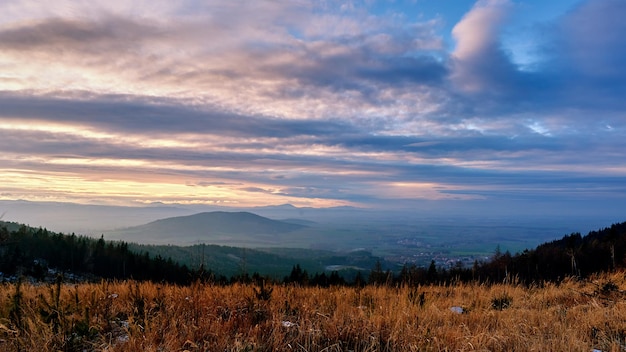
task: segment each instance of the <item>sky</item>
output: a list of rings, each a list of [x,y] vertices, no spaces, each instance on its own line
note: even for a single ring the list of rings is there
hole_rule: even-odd
[[[565,212],[596,209],[618,211],[626,204],[626,18],[625,0],[564,1],[520,0],[273,1],[67,0],[16,0],[0,2],[0,199],[124,205],[163,203],[242,207],[287,204],[303,207],[350,206],[368,208],[439,209],[527,210]]]

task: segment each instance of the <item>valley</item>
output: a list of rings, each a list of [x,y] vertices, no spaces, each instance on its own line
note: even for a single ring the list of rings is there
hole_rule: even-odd
[[[510,220],[490,220],[486,225],[483,220],[464,218],[410,220],[402,224],[400,219],[370,217],[370,221],[357,222],[348,217],[339,222],[335,219],[320,219],[324,223],[303,219],[274,220],[248,212],[223,212],[219,211],[162,219],[147,224],[103,233],[106,240],[121,240],[152,246],[145,248],[154,253],[164,253],[164,247],[173,245],[192,248],[180,254],[170,250],[167,255],[191,265],[191,258],[199,258],[198,246],[204,244],[248,249],[250,254],[254,250],[283,256],[289,262],[298,261],[311,270],[319,270],[327,266],[341,267],[350,262],[350,253],[360,251],[368,253],[371,258],[363,263],[370,265],[378,258],[386,263],[385,267],[395,270],[406,263],[427,267],[433,259],[440,266],[449,268],[461,262],[465,266],[470,266],[476,261],[483,261],[489,258],[497,248],[504,252],[517,253],[541,243],[572,232],[568,226],[555,226],[546,221],[539,221],[535,224],[511,224]],[[240,254],[233,253],[223,262],[243,261]],[[331,257],[343,258],[337,262],[328,261]]]
[[[357,271],[367,272],[379,261],[385,270],[399,271],[404,264],[426,267],[433,261],[440,268],[471,267],[474,263],[488,260],[497,249],[514,254],[574,232],[592,230],[612,222],[611,218],[572,216],[523,218],[455,215],[445,216],[389,211],[377,211],[347,207],[317,209],[296,207],[289,205],[243,208],[152,205],[148,207],[83,206],[65,203],[0,202],[3,207],[4,219],[69,234],[74,233],[97,239],[101,237],[108,241],[128,243],[132,250],[172,260],[194,269],[201,265],[221,275],[229,276],[255,272],[281,279],[290,272],[294,265],[299,264],[310,273],[338,270],[351,279]]]

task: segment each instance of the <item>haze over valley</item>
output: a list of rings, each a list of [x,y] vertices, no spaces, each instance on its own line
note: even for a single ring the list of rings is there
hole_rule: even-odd
[[[331,208],[300,208],[288,205],[245,208],[168,206],[156,203],[148,207],[124,207],[18,201],[2,201],[3,219],[60,232],[86,235],[94,238],[148,245],[195,247],[184,252],[159,251],[154,247],[138,248],[139,252],[150,249],[154,255],[160,253],[165,257],[173,255],[175,259],[193,267],[200,264],[200,244],[225,246],[233,248],[221,261],[231,262],[225,266],[218,260],[213,264],[231,275],[241,270],[243,252],[234,248],[260,250],[278,255],[283,259],[266,259],[273,263],[282,260],[285,264],[279,268],[257,264],[250,266],[283,273],[296,263],[318,270],[329,268],[342,269],[345,265],[363,270],[369,270],[378,257],[395,270],[405,263],[427,266],[434,259],[438,266],[451,267],[460,262],[469,267],[476,260],[485,260],[491,257],[496,249],[517,253],[574,232],[585,233],[619,221],[617,216],[552,216],[527,215],[523,217],[479,214],[441,214],[437,211],[420,213],[343,207]],[[351,258],[353,251],[365,251],[369,257],[357,263]]]

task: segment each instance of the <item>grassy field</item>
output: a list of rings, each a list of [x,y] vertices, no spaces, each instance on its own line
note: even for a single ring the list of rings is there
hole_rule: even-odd
[[[388,287],[384,286],[317,288],[271,285],[242,285],[220,286],[201,284],[184,287],[147,283],[127,282],[69,285],[59,283],[50,285],[4,284],[0,287],[0,351],[340,351],[590,351],[594,349],[605,351],[626,350],[626,298],[621,290],[626,287],[625,274],[621,272],[599,276],[582,281],[568,279],[559,285],[551,284],[527,287],[513,283],[490,285],[461,284],[453,286]]]

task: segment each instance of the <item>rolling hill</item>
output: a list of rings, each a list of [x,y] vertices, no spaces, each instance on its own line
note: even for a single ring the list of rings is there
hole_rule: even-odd
[[[227,212],[218,211],[214,212],[205,212],[187,216],[182,216],[162,219],[143,225],[109,232],[105,234],[107,239],[115,239],[135,242],[161,244],[184,243],[191,244],[199,242],[226,245],[261,246],[267,246],[280,245],[283,239],[291,233],[307,228],[304,224],[274,220],[247,212]]]

